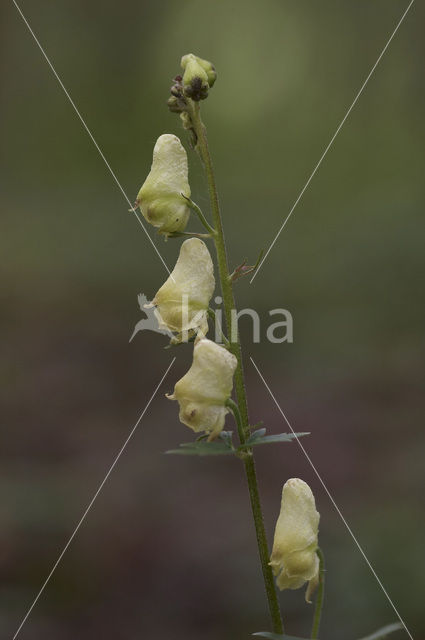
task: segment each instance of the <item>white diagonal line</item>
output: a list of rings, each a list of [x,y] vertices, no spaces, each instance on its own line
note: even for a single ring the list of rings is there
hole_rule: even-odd
[[[354,107],[367,84],[398,30],[411,7],[414,1],[415,0],[411,0],[407,8],[400,19],[391,35],[361,87],[354,99],[352,103],[324,151],[310,176],[297,198],[288,214],[252,277],[250,283],[251,285],[276,242],[285,226],[317,171],[341,129]]]
[[[249,357],[252,363],[286,423],[290,429],[296,440],[318,479],[348,531],[372,573],[400,621],[404,628],[410,639],[413,640],[413,636],[411,634],[386,590],[367,557],[364,551],[344,517],[327,487],[321,476],[317,470],[305,448],[297,436],[290,423],[272,392],[270,388],[252,357]]]
[[[161,379],[138,419],[114,460],[108,471],[78,523],[69,539],[52,568],[18,628],[12,639],[15,640],[29,616],[62,559],[67,550],[81,526],[105,484],[141,421],[176,359],[174,357]]]
[[[137,219],[166,270],[170,275],[170,270],[161,255],[158,249],[154,243],[143,223],[138,213],[130,201],[117,177],[86,123],[55,69],[19,6],[15,0],[12,1],[40,50],[46,61],[61,87],[82,124],[97,150],[129,206],[135,215]]]

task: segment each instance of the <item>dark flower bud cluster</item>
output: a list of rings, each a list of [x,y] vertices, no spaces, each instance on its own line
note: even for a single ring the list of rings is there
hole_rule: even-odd
[[[214,65],[210,62],[192,54],[187,54],[181,58],[181,66],[183,70],[183,75],[177,75],[174,79],[170,92],[171,94],[167,102],[170,111],[182,114],[187,112],[187,100],[188,98],[196,102],[207,98],[209,90],[214,84],[217,76]]]
[[[177,75],[174,79],[170,91],[171,94],[167,102],[168,106],[171,112],[180,113],[186,111],[187,107],[187,103],[184,95],[181,75]]]

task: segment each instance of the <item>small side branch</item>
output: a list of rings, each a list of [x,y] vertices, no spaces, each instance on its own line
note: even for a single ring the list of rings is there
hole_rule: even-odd
[[[262,259],[265,250],[262,249],[255,264],[256,265],[247,265],[247,258],[238,266],[234,270],[229,276],[229,281],[234,282],[241,277],[249,274],[255,272],[259,265]]]
[[[239,436],[244,433],[244,427],[239,407],[237,403],[231,398],[229,398],[226,402],[226,406],[230,409],[235,419],[237,425],[238,431]]]
[[[189,198],[182,193],[181,192],[182,197],[186,200],[189,207],[197,214],[200,221],[205,228],[211,236],[216,236],[216,230],[209,224],[201,210],[199,206]]]

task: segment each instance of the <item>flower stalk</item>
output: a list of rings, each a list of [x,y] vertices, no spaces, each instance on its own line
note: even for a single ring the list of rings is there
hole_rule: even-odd
[[[201,119],[199,102],[187,97],[187,109],[195,135],[197,139],[196,147],[203,164],[207,180],[214,228],[215,232],[213,237],[216,250],[227,330],[230,337],[229,351],[234,354],[237,360],[237,366],[234,377],[235,389],[240,420],[236,420],[241,445],[245,443],[250,434],[249,418],[240,342],[237,326],[232,330],[232,311],[235,307],[235,303],[232,282],[229,271],[223,227],[214,171],[208,144],[207,134],[205,126]],[[269,564],[269,550],[262,511],[255,465],[252,449],[247,449],[248,455],[243,459],[249,492],[256,533],[257,542],[272,624],[274,633],[283,633],[283,624],[275,585],[272,570]]]
[[[325,572],[325,564],[324,555],[320,547],[316,550],[316,552],[319,558],[319,582],[317,594],[316,598],[315,609],[313,618],[313,622],[311,634],[311,639],[314,640],[318,638],[320,624],[323,605],[324,600]]]
[[[205,228],[211,236],[215,236],[216,232],[214,228],[209,224],[202,212],[199,206],[188,197],[187,197],[182,193],[183,198],[187,201],[188,206],[197,214],[200,221]]]

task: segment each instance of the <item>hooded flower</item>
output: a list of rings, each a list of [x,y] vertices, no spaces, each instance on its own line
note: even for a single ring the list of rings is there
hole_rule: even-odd
[[[136,201],[144,218],[166,236],[174,232],[180,232],[184,230],[188,222],[190,211],[188,204],[183,195],[189,199],[191,193],[188,181],[188,164],[186,152],[177,136],[170,134],[163,134],[158,138],[153,151],[153,160],[150,172],[139,192]]]
[[[210,62],[192,54],[187,54],[181,58],[181,66],[184,71],[183,78],[183,89],[186,96],[196,101],[207,98],[209,88],[213,86],[217,76],[214,65]]]
[[[179,339],[186,342],[189,336],[188,332],[192,333],[198,331],[205,335],[208,330],[207,314],[209,303],[215,287],[215,281],[213,271],[213,265],[210,254],[204,242],[197,238],[191,238],[182,243],[177,262],[170,276],[156,294],[151,304],[157,307],[156,312],[159,323],[159,328],[180,334]]]
[[[270,564],[274,574],[277,578],[276,583],[280,590],[289,589],[298,589],[308,582],[305,598],[308,603],[319,581],[319,560],[316,552],[318,545],[318,527],[320,516],[316,510],[314,497],[310,488],[305,482],[297,478],[287,480],[283,488],[280,514],[276,526],[273,547]]]
[[[203,337],[195,343],[192,366],[183,378],[176,383],[173,395],[166,396],[170,399],[178,401],[180,406],[179,418],[181,422],[189,427],[195,432],[204,431],[209,434],[208,440],[214,439],[223,429],[228,410],[225,405],[231,393],[233,385],[233,375],[237,365],[236,357],[223,347]]]

